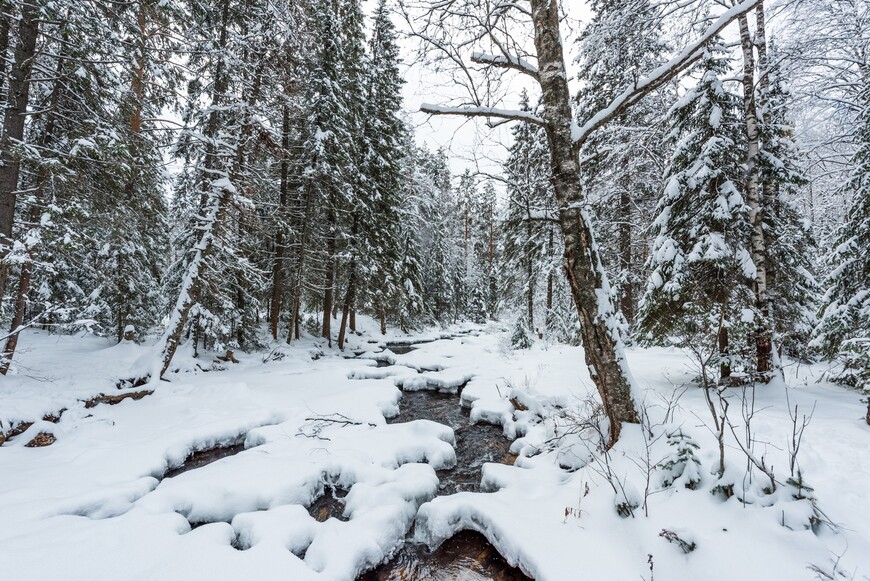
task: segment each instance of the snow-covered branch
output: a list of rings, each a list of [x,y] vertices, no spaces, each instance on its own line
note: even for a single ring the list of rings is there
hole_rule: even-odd
[[[480,64],[487,64],[498,67],[516,70],[537,80],[538,78],[538,70],[536,66],[522,58],[515,56],[509,56],[499,55],[475,51],[471,57],[472,62]]]
[[[606,107],[595,114],[581,126],[573,127],[572,136],[575,142],[582,143],[596,130],[631,107],[645,96],[668,82],[702,56],[705,45],[732,22],[755,7],[757,0],[744,0],[718,17],[696,41],[685,48],[676,56],[627,88]]]
[[[537,125],[544,126],[545,122],[543,119],[527,111],[517,110],[512,110],[488,107],[462,106],[456,107],[442,106],[426,103],[420,105],[420,111],[432,115],[448,115],[470,117],[481,117],[494,118],[515,121],[521,121]]]

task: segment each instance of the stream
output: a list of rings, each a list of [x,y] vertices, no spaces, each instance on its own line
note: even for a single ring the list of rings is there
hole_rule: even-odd
[[[508,451],[512,442],[504,436],[501,427],[489,424],[474,424],[470,422],[469,411],[461,406],[458,395],[425,390],[421,391],[404,391],[399,403],[400,413],[388,422],[401,423],[426,418],[451,427],[456,435],[456,468],[436,471],[439,478],[439,496],[465,491],[479,492],[482,466],[486,462],[513,464],[516,457]],[[430,551],[426,546],[413,542],[413,527],[404,545],[390,561],[358,577],[362,581],[447,581],[452,580],[475,581],[519,581],[530,579],[519,570],[510,566],[482,534],[472,531],[461,531],[446,541],[434,551]],[[387,348],[397,354],[408,353],[414,346],[388,344]]]
[[[437,471],[439,482],[438,496],[449,495],[464,491],[479,492],[483,464],[489,462],[512,464],[517,457],[509,452],[511,441],[503,436],[502,427],[484,423],[471,424],[469,411],[460,405],[459,395],[427,390],[417,391],[404,391],[399,403],[400,413],[387,421],[391,423],[401,423],[421,419],[431,420],[451,427],[455,433],[456,467]],[[391,560],[359,576],[358,581],[526,581],[530,580],[518,569],[510,566],[482,534],[472,531],[461,531],[446,541],[434,551],[413,541],[413,526],[407,535],[405,544]],[[166,471],[163,478],[170,478],[245,450],[243,441],[230,445],[225,445],[194,452],[180,465]],[[343,498],[348,491],[327,487],[324,494],[315,500],[308,510],[312,517],[322,522],[330,518],[345,520]],[[411,344],[388,344],[386,348],[398,355],[408,353],[415,347]],[[378,361],[378,367],[389,366],[387,361]],[[192,523],[195,527],[206,523]]]

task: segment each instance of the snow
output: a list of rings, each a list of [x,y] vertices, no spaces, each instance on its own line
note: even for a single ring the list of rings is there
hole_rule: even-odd
[[[101,393],[117,393],[114,384],[148,348],[129,342],[113,346],[92,337],[58,337],[29,329],[17,375],[7,377],[0,395],[2,428],[27,419],[38,422],[0,448],[0,562],[9,578],[115,580],[124,579],[238,579],[349,580],[391,557],[414,524],[414,540],[436,546],[460,530],[479,530],[507,560],[536,579],[609,579],[649,578],[652,564],[657,579],[816,579],[811,566],[830,573],[840,555],[839,568],[858,579],[870,573],[870,506],[864,493],[870,486],[870,468],[862,461],[870,434],[859,395],[820,380],[827,366],[786,362],[785,380],[755,389],[754,453],[773,466],[779,484],[775,493],[764,492],[767,479],[757,471],[747,479],[746,462],[733,437],[742,434],[742,388],[726,389],[737,434],[726,433],[726,473],[718,480],[718,448],[703,392],[692,384],[696,373],[685,353],[664,347],[624,351],[648,419],[644,426],[624,425],[619,443],[606,454],[599,449],[593,421],[581,426],[596,395],[580,348],[538,341],[530,350],[511,351],[508,332],[493,324],[447,340],[437,329],[416,337],[432,340],[403,355],[383,353],[384,338],[352,335],[346,353],[330,350],[317,338],[280,348],[285,357],[273,361],[259,353],[235,353],[241,362],[222,371],[201,372],[187,350],[180,348],[176,367],[142,400],[85,408],[82,401]],[[480,491],[437,496],[438,471],[456,463],[453,429],[429,420],[386,424],[403,404],[398,386],[453,391],[465,384],[457,401],[469,409],[471,421],[500,424],[518,456],[515,465],[484,464]],[[816,405],[797,460],[811,498],[797,498],[788,480],[789,404],[806,413]],[[244,441],[244,451],[170,478],[162,476],[194,451]],[[342,501],[345,520],[316,521],[305,508],[332,486],[348,492]],[[23,446],[40,430],[54,433],[58,441],[42,449]],[[732,483],[736,495],[726,500],[713,489],[719,483]],[[838,526],[807,528],[818,512]],[[395,367],[373,367],[380,356],[396,362]],[[40,418],[66,408],[57,424]],[[378,323],[359,317],[358,326],[376,329]],[[631,505],[627,518],[617,514],[617,504]],[[697,461],[682,462],[689,448]],[[359,359],[343,358],[363,350]]]
[[[671,77],[675,71],[681,70],[696,60],[704,51],[708,42],[740,15],[746,13],[754,7],[756,0],[745,0],[724,12],[716,18],[696,41],[686,47],[670,60],[652,71],[646,76],[627,88],[611,102],[608,106],[594,114],[583,126],[576,126],[572,128],[572,139],[576,142],[582,142],[601,125],[646,91],[660,85]]]

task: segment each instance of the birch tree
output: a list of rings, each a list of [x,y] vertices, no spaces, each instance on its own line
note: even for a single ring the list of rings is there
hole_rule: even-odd
[[[606,106],[589,116],[582,126],[577,123],[568,82],[558,2],[554,0],[530,0],[529,4],[509,2],[420,2],[406,7],[409,23],[440,64],[449,64],[468,89],[469,102],[449,106],[425,104],[420,109],[427,113],[480,117],[501,121],[520,121],[543,126],[549,144],[553,184],[564,247],[564,268],[579,317],[586,361],[610,422],[609,445],[618,441],[622,422],[637,423],[638,414],[633,395],[633,383],[623,350],[623,338],[612,288],[602,264],[580,177],[580,148],[593,132],[638,103],[646,95],[668,82],[701,56],[705,44],[736,18],[753,8],[755,0],[747,0],[717,17],[704,33],[670,60],[629,85]],[[498,80],[502,71],[513,71],[532,81],[541,92],[541,115],[503,107],[500,103]],[[468,57],[480,67],[480,78],[466,61]],[[416,29],[413,22],[427,23]]]

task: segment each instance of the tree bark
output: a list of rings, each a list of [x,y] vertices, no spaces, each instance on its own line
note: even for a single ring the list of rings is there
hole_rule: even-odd
[[[0,374],[6,375],[10,367],[18,342],[26,314],[33,269],[34,254],[39,242],[26,248],[27,259],[21,263],[18,290],[16,296],[10,332],[5,345],[0,363]],[[66,57],[62,54],[56,61],[55,80],[49,100],[46,123],[38,144],[40,152],[44,154],[52,144],[56,123],[64,86],[63,74]],[[35,230],[40,230],[45,187],[49,177],[48,168],[43,162],[38,170],[31,208],[28,213],[28,223],[32,234],[36,234]],[[39,240],[39,235],[29,235],[28,239]]]
[[[12,67],[9,74],[6,106],[0,143],[0,298],[4,297],[8,274],[8,265],[5,260],[11,248],[20,166],[20,160],[12,153],[15,146],[23,140],[25,123],[31,80],[31,73],[35,57],[36,43],[39,32],[39,11],[35,3],[23,2],[20,7],[19,42],[15,48]]]
[[[208,190],[203,192],[202,215],[198,229],[201,233],[198,243],[193,248],[194,254],[186,273],[168,325],[157,344],[160,350],[158,366],[149,372],[151,379],[155,379],[154,374],[161,378],[168,369],[179,344],[191,310],[198,301],[202,274],[206,260],[212,249],[216,232],[234,195],[234,191],[230,185],[217,189],[210,185]],[[205,157],[205,179],[209,179],[218,166],[217,153],[213,144],[220,122],[220,111],[226,89],[225,63],[222,54],[216,62],[212,95],[212,107],[206,127],[206,135],[209,139]],[[226,48],[229,11],[229,0],[223,0],[222,13],[218,44],[218,50],[222,52]],[[143,382],[148,379],[144,377],[137,380]]]
[[[590,219],[585,211],[579,164],[579,144],[572,139],[573,115],[560,35],[558,5],[557,0],[530,0],[542,96],[543,116],[551,155],[552,179],[559,211],[559,222],[564,238],[564,269],[580,319],[585,358],[602,401],[605,412],[610,421],[608,446],[612,446],[618,439],[622,422],[638,423],[639,419],[632,393],[632,385],[615,319],[615,308],[609,293],[609,285],[593,238]]]
[[[549,332],[552,322],[552,316],[554,292],[554,274],[551,267],[548,272],[547,281],[546,302],[545,331]],[[552,227],[549,228],[548,251],[548,257],[552,256],[554,244],[554,235]]]
[[[275,235],[275,253],[273,267],[271,303],[270,308],[270,320],[271,332],[273,339],[278,340],[278,326],[280,317],[283,295],[283,283],[285,247],[284,236],[285,222],[284,224],[285,213],[288,197],[289,171],[289,141],[290,121],[289,106],[285,103],[282,114],[282,151],[280,165],[279,207],[278,211],[279,221]]]
[[[725,310],[723,309],[718,332],[718,348],[720,360],[720,384],[726,384],[731,375],[731,368],[730,364],[727,360],[729,353],[729,334],[726,322]]]
[[[356,289],[356,274],[355,265],[351,263],[349,278],[342,309],[342,315],[338,337],[338,348],[343,351],[346,334],[346,328],[353,304],[355,299]]]
[[[329,347],[332,347],[331,332],[331,322],[334,297],[335,271],[336,239],[335,240],[336,218],[334,209],[330,209],[329,214],[329,225],[330,231],[327,240],[327,255],[323,303],[322,337],[327,338]]]
[[[526,275],[527,279],[527,325],[529,330],[534,330],[534,275],[532,253],[532,240],[533,236],[532,227],[532,218],[529,199],[527,197],[526,202],[527,221],[526,219],[526,246],[525,250],[527,271]]]
[[[294,336],[298,341],[301,337],[301,309],[302,295],[304,288],[304,273],[307,245],[309,216],[311,205],[311,195],[310,184],[307,184],[301,194],[304,198],[304,203],[300,226],[301,230],[299,250],[297,254],[296,280],[294,287],[294,292],[290,326],[288,330],[287,342],[289,343]]]
[[[2,95],[5,88],[7,69],[6,57],[8,52],[9,34],[9,18],[8,14],[11,10],[11,8],[9,0],[0,0],[0,55],[3,58],[0,58],[0,95]]]
[[[756,370],[759,375],[765,375],[771,371],[772,339],[772,331],[770,327],[770,313],[767,282],[766,249],[763,225],[763,207],[759,189],[759,169],[758,165],[759,143],[759,134],[754,85],[754,64],[753,45],[745,13],[738,18],[744,63],[743,74],[744,107],[747,141],[748,145],[747,150],[745,188],[751,228],[751,256],[756,268],[754,287],[756,308],[760,317],[755,332],[756,356]]]
[[[630,194],[624,189],[620,194],[619,205],[619,224],[618,228],[619,250],[619,261],[624,281],[620,289],[620,308],[625,318],[629,323],[633,321],[634,317],[633,286],[631,278],[633,261],[632,248],[632,206]]]

